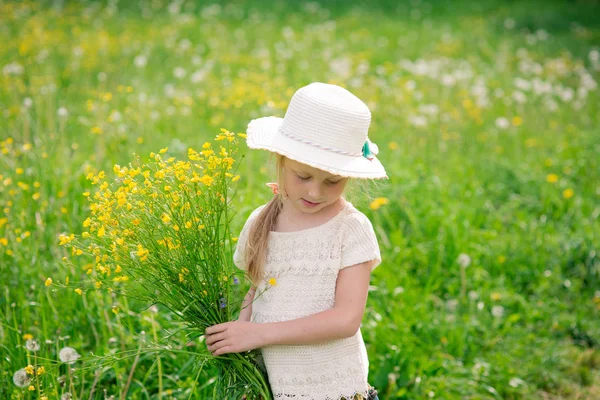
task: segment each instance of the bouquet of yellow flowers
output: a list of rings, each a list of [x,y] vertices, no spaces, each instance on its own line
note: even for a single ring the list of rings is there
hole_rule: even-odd
[[[94,194],[85,193],[91,203],[89,216],[82,224],[86,230],[80,235],[60,235],[60,244],[69,247],[73,256],[89,255],[95,260],[86,271],[96,288],[112,289],[119,286],[119,291],[154,304],[162,304],[180,318],[196,337],[201,336],[207,327],[231,321],[238,310],[230,305],[242,303],[241,299],[232,299],[233,271],[232,261],[233,241],[230,235],[229,224],[232,213],[229,196],[233,185],[239,179],[234,167],[238,141],[236,134],[223,129],[215,138],[216,146],[207,141],[199,152],[188,148],[188,161],[178,161],[173,156],[163,160],[166,148],[151,154],[149,162],[142,164],[138,155],[130,166],[114,166],[115,179],[109,180],[104,172],[86,176],[97,188]],[[215,363],[220,377],[215,395],[220,398],[272,399],[265,372],[257,363],[257,349],[250,352],[228,354],[218,357],[207,356],[207,362]]]

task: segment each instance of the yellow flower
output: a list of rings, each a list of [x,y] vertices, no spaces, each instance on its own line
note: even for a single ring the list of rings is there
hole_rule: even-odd
[[[565,189],[563,192],[563,196],[565,199],[569,199],[574,196],[574,192],[573,190],[569,188],[570,189]]]
[[[393,141],[388,143],[388,146],[390,150],[396,150],[398,147],[398,143]]]
[[[270,278],[268,282],[269,282],[269,284],[273,286],[277,285],[277,280],[274,278]]]
[[[207,186],[211,186],[213,182],[214,179],[210,176],[208,175],[204,175],[200,180],[203,184]]]
[[[24,334],[23,337],[24,340],[29,340],[33,339],[33,335],[31,334]]]
[[[168,151],[168,147],[164,147],[166,148],[160,149],[159,154],[163,154],[167,152]]]
[[[179,278],[179,282],[184,282],[184,275],[181,273],[178,274]]]
[[[501,299],[501,297],[500,293],[494,292],[490,295],[491,300],[497,301]]]
[[[34,367],[31,365],[29,365],[24,368],[27,374],[32,375],[34,374]]]
[[[208,294],[206,290],[203,290],[203,293],[206,297]]]
[[[117,306],[113,306],[112,308],[112,312],[116,315],[118,315],[119,309]]]
[[[171,220],[171,218],[165,213],[163,213],[162,217],[161,215],[161,220],[165,223],[169,223]]]
[[[45,282],[45,286],[47,287],[51,285],[52,283],[52,278],[49,277]]]
[[[73,290],[75,291],[75,292],[81,296],[82,294],[82,290],[79,288],[77,288]]]
[[[96,281],[94,285],[96,289],[98,289],[102,286],[102,282],[100,281]]]
[[[517,116],[516,116],[512,118],[512,124],[515,126],[519,126],[523,123],[523,119],[521,117]]]
[[[376,210],[378,209],[383,205],[385,205],[389,203],[389,201],[388,199],[383,197],[380,197],[375,199],[370,203],[370,207],[372,210]]]
[[[98,231],[97,234],[98,237],[103,237],[105,234],[105,229],[103,225],[102,225]]]
[[[235,182],[239,180],[240,179],[240,175],[237,175],[232,178],[232,182]]]
[[[44,366],[39,366],[37,370],[37,374],[38,376],[42,375],[46,372]]]
[[[546,181],[550,183],[556,183],[558,180],[558,176],[555,174],[548,174],[546,178]]]
[[[28,388],[29,391],[34,391],[35,389],[36,388],[32,385],[31,384]]]

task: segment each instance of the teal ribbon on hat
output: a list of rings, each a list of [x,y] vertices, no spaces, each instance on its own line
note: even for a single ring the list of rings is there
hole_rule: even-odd
[[[375,156],[373,154],[371,151],[369,144],[369,140],[366,140],[363,146],[362,151],[364,157],[370,160],[371,159]]]

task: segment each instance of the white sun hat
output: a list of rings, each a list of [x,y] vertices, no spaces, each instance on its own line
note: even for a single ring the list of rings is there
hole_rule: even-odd
[[[278,153],[299,162],[340,176],[371,179],[388,178],[382,164],[375,156],[378,152],[378,146],[368,139],[368,130],[371,119],[371,112],[364,102],[344,88],[330,84],[315,82],[297,90],[294,94],[283,118],[273,116],[254,119],[247,126],[247,146],[253,149],[263,149]]]

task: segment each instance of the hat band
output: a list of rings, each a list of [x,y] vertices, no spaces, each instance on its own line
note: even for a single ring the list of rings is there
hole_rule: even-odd
[[[363,156],[363,152],[349,152],[339,149],[333,147],[323,146],[317,143],[304,138],[299,137],[284,131],[281,127],[280,132],[284,135],[294,140],[316,147],[326,150],[349,156],[358,157]]]

